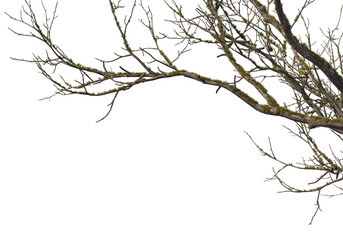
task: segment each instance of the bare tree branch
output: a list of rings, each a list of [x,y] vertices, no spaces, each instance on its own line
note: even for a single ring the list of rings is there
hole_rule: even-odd
[[[58,3],[50,13],[42,2],[42,8],[44,20],[40,22],[30,1],[26,0],[18,17],[7,14],[13,21],[23,25],[28,31],[20,32],[10,27],[10,31],[19,36],[37,39],[45,45],[45,55],[33,54],[32,59],[13,58],[14,60],[34,63],[44,77],[57,89],[48,99],[57,95],[69,95],[73,94],[93,96],[113,95],[108,112],[98,122],[104,120],[111,112],[119,92],[126,91],[137,85],[168,78],[183,77],[208,85],[216,86],[216,93],[221,89],[227,90],[255,110],[264,114],[282,117],[296,122],[297,131],[287,127],[289,132],[307,145],[312,154],[308,157],[302,157],[301,161],[287,160],[277,157],[269,138],[269,151],[266,151],[247,134],[259,151],[265,156],[273,160],[280,168],[273,168],[273,176],[267,180],[277,180],[285,191],[300,193],[317,192],[316,209],[310,224],[320,209],[320,196],[340,196],[343,188],[339,185],[343,179],[343,163],[342,152],[336,153],[330,148],[329,152],[324,151],[316,142],[311,131],[318,127],[327,128],[343,142],[343,125],[343,59],[341,45],[343,34],[340,30],[342,8],[336,25],[326,32],[322,31],[324,40],[320,47],[312,41],[308,22],[305,17],[305,11],[309,5],[314,6],[315,0],[305,0],[298,10],[298,13],[291,24],[284,11],[281,0],[266,0],[262,2],[255,0],[201,0],[193,13],[185,12],[182,6],[175,1],[165,1],[167,7],[174,17],[165,21],[171,32],[162,32],[157,29],[152,8],[134,0],[125,17],[118,17],[127,10],[120,0],[116,1],[109,0],[109,8],[122,43],[121,52],[116,52],[111,60],[103,60],[96,58],[101,64],[100,68],[84,65],[73,60],[52,38],[53,27],[56,23]],[[181,57],[194,50],[196,46],[213,48],[216,56],[213,60],[221,60],[234,70],[233,74],[224,76],[221,79],[191,71],[178,65]],[[150,45],[134,47],[129,37],[132,25],[138,20],[150,35]],[[306,187],[290,184],[282,175],[289,171],[299,171],[307,182]],[[292,31],[293,26],[302,24],[304,36],[295,36]],[[278,88],[288,93],[288,98],[281,98],[275,89],[275,83],[279,83]],[[69,77],[63,72],[66,68],[78,74],[79,78]],[[165,48],[163,42],[174,43],[174,48]],[[140,10],[143,15],[143,19],[136,19],[135,15]],[[340,193],[323,193],[328,189],[334,189]],[[111,67],[116,67],[117,71],[113,71]],[[204,57],[207,62],[212,61]]]

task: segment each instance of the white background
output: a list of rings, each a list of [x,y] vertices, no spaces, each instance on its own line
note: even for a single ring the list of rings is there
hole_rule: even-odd
[[[54,89],[32,64],[11,61],[8,57],[31,58],[31,53],[39,50],[41,46],[34,41],[16,36],[6,28],[19,26],[6,17],[3,10],[17,16],[23,1],[3,0],[0,4],[1,67],[0,124],[0,240],[33,239],[37,240],[56,239],[70,240],[101,239],[181,239],[305,239],[339,238],[343,211],[342,198],[322,199],[322,209],[311,226],[307,225],[315,209],[315,194],[277,194],[282,188],[275,182],[264,182],[265,178],[272,175],[273,162],[261,156],[243,131],[249,132],[261,145],[268,147],[268,135],[273,140],[276,154],[286,160],[296,158],[300,160],[306,151],[296,139],[288,135],[282,124],[292,127],[292,122],[275,117],[265,116],[254,111],[228,92],[221,90],[215,95],[216,88],[182,78],[168,79],[137,86],[119,95],[111,115],[101,123],[94,123],[105,114],[111,97],[91,97],[77,96],[57,97],[49,101],[37,101],[53,93]],[[113,46],[119,47],[122,41],[111,34],[114,27],[107,1],[60,0],[55,38],[59,46],[81,63],[91,61],[96,57],[112,57]],[[311,26],[329,27],[329,17],[338,18],[339,1],[320,0],[310,8]],[[209,61],[204,52],[189,64],[196,69],[215,71],[217,66]],[[147,1],[160,16],[164,16],[162,1]],[[40,11],[40,1],[32,0],[34,7]],[[285,11],[297,11],[290,3]],[[141,34],[137,27],[135,34]]]

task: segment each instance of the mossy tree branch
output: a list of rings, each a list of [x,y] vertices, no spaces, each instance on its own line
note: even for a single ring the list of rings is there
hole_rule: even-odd
[[[321,50],[314,48],[304,16],[305,9],[315,1],[306,0],[292,24],[290,24],[279,0],[261,2],[257,0],[202,0],[191,16],[183,10],[182,6],[174,1],[166,2],[166,6],[175,17],[166,21],[174,29],[173,34],[161,33],[155,28],[152,10],[141,2],[139,4],[134,0],[127,16],[122,20],[118,14],[126,8],[119,1],[109,1],[109,9],[114,21],[114,27],[120,36],[124,53],[115,53],[112,60],[98,60],[102,67],[87,66],[72,59],[51,37],[52,28],[56,21],[57,4],[50,17],[43,4],[45,20],[39,23],[30,1],[26,0],[19,17],[7,16],[29,28],[27,32],[20,32],[10,29],[15,35],[36,38],[47,46],[45,56],[34,54],[32,59],[13,59],[37,64],[39,71],[58,89],[52,96],[73,94],[93,96],[113,95],[109,110],[101,120],[108,116],[119,93],[126,91],[139,84],[168,78],[183,77],[205,84],[228,90],[254,109],[264,114],[278,116],[295,121],[299,132],[290,131],[308,144],[313,153],[311,157],[299,164],[283,161],[276,157],[272,149],[268,153],[255,143],[261,153],[282,165],[280,169],[274,171],[273,179],[277,180],[289,192],[318,192],[317,206],[320,194],[324,189],[334,186],[341,189],[337,184],[343,179],[342,158],[324,153],[316,143],[310,133],[311,129],[318,127],[330,128],[336,135],[343,133],[343,81],[342,77],[343,67],[340,44],[343,33],[339,39],[334,36],[339,30],[339,20],[336,27],[324,35],[326,41]],[[200,44],[206,47],[216,46],[217,58],[233,68],[235,72],[220,79],[191,71],[179,65],[179,59]],[[128,35],[135,20],[135,15],[139,6],[145,18],[138,20],[151,35],[151,44],[148,48],[141,46],[134,48]],[[309,180],[309,189],[304,189],[289,185],[281,177],[280,173],[290,168],[304,172],[316,172],[318,176],[315,182]],[[292,32],[292,26],[301,24],[302,19],[307,43],[301,43]],[[278,83],[280,88],[290,93],[287,99],[281,99],[276,90],[270,87],[269,82]],[[175,42],[174,56],[161,47],[163,41]],[[71,79],[63,74],[64,66],[78,73],[80,77],[76,79]],[[129,60],[133,64],[122,66],[124,60]],[[112,71],[113,65],[121,70]],[[132,66],[138,63],[138,67],[131,70]],[[254,91],[246,88],[248,84]]]
[[[328,61],[321,57],[310,49],[306,44],[301,44],[299,40],[293,35],[291,30],[291,26],[288,19],[285,14],[280,0],[274,0],[275,4],[275,8],[279,18],[281,25],[283,34],[288,43],[293,47],[295,51],[318,67],[328,78],[337,88],[341,92],[343,92],[343,79],[341,75],[334,69]]]

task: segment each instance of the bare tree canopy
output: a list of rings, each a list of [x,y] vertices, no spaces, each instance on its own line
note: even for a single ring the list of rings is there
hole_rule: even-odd
[[[308,20],[303,13],[316,0],[303,0],[296,16],[292,19],[286,15],[281,0],[206,0],[198,1],[198,6],[192,11],[185,11],[181,4],[174,1],[165,1],[165,6],[173,14],[171,19],[166,19],[167,30],[157,29],[153,12],[145,3],[135,1],[129,6],[119,1],[108,1],[114,25],[122,40],[121,49],[113,54],[113,59],[97,59],[99,66],[88,66],[76,61],[52,39],[53,27],[56,21],[58,3],[50,12],[42,3],[43,20],[37,17],[39,10],[33,7],[30,1],[26,0],[19,16],[7,15],[12,19],[27,27],[27,31],[22,32],[12,28],[10,30],[17,35],[34,38],[45,44],[45,54],[34,54],[32,59],[14,59],[36,64],[41,73],[55,86],[56,92],[46,100],[56,95],[69,95],[73,94],[93,96],[113,95],[112,100],[109,104],[109,110],[99,121],[103,120],[109,115],[120,92],[126,91],[137,85],[166,78],[182,77],[218,87],[216,93],[222,89],[229,91],[258,112],[269,115],[279,116],[294,121],[297,127],[295,131],[288,127],[291,133],[307,144],[312,153],[310,157],[303,158],[302,162],[277,158],[270,143],[270,150],[266,151],[253,141],[262,154],[276,161],[279,168],[273,169],[274,173],[270,180],[277,180],[288,192],[317,192],[315,216],[320,208],[319,200],[322,195],[334,196],[343,194],[343,188],[339,185],[343,178],[342,157],[332,150],[328,152],[320,147],[312,135],[313,129],[319,127],[326,128],[341,141],[343,132],[343,65],[341,51],[342,33],[339,29],[341,18],[340,13],[336,26],[323,33],[324,41],[318,44],[311,37]],[[214,59],[204,59],[208,61],[223,61],[232,73],[219,78],[188,70],[179,62],[183,58],[202,48],[213,49]],[[150,34],[150,45],[140,44],[140,38],[131,39],[131,24],[138,24]],[[290,184],[281,174],[289,169],[297,171],[308,181],[306,186]],[[79,74],[77,78],[68,76],[67,71]],[[294,28],[302,28],[302,36],[295,33]],[[136,18],[134,14],[141,14],[142,19]]]

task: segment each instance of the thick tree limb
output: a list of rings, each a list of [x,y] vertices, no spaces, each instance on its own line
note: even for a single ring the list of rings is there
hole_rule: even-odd
[[[300,43],[300,41],[293,35],[291,30],[291,26],[283,10],[281,0],[274,0],[276,12],[277,12],[282,28],[283,35],[284,35],[288,43],[302,56],[314,64],[320,69],[321,69],[331,82],[336,86],[339,91],[343,93],[343,80],[342,76],[338,74],[336,70],[324,59],[310,49],[304,44]]]

